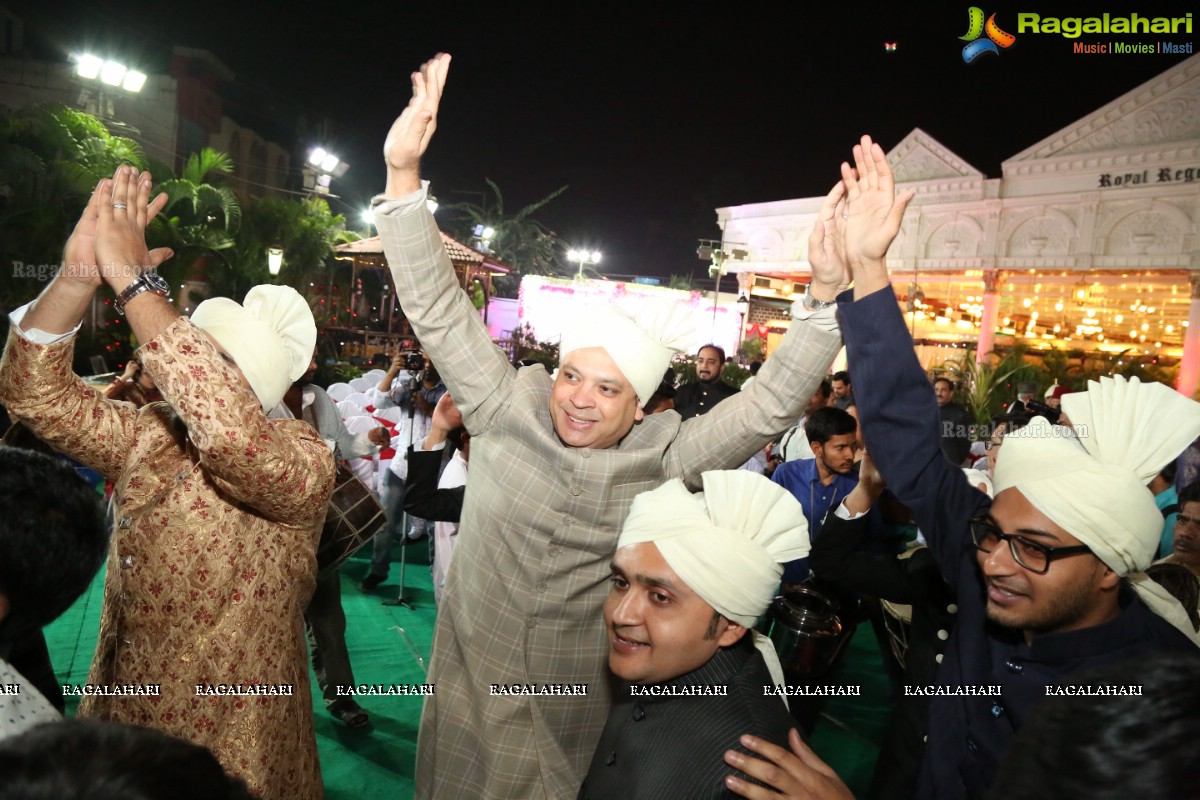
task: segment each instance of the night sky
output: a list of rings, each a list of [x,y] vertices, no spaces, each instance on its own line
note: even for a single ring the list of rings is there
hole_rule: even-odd
[[[358,212],[383,185],[382,140],[391,121],[409,99],[409,73],[439,49],[455,55],[438,126],[424,169],[440,202],[479,201],[486,177],[498,182],[510,212],[568,183],[571,188],[538,215],[567,244],[603,250],[602,272],[663,275],[705,271],[694,252],[699,237],[719,238],[715,207],[825,194],[860,133],[869,132],[888,149],[918,126],[991,177],[1000,177],[1000,162],[1181,61],[1186,55],[1073,55],[1070,40],[1055,35],[1020,35],[1012,48],[965,65],[961,56],[970,2],[924,3],[490,3],[277,3],[241,2],[176,3],[152,2],[8,2],[60,55],[86,47],[162,70],[172,42],[209,50],[237,73],[240,96],[227,108],[228,115],[251,127],[258,118],[329,120],[324,144],[352,166],[333,188],[343,198],[332,206],[358,226]],[[1018,11],[1060,16],[1108,14],[1181,15],[1196,8],[1193,2],[994,2],[980,7],[1013,34]],[[1145,36],[1126,39],[1192,41],[1195,35]]]

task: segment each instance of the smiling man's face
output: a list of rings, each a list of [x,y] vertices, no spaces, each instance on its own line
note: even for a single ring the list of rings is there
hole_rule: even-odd
[[[654,543],[641,543],[618,548],[612,563],[611,589],[604,606],[604,616],[609,638],[609,665],[614,674],[630,683],[652,684],[671,680],[705,665],[720,648],[735,644],[747,630],[716,614],[711,606],[681,581]]]
[[[1095,556],[1087,553],[1054,559],[1045,574],[1038,574],[1018,564],[1012,556],[1009,542],[999,542],[988,554],[977,550],[977,560],[987,589],[987,615],[990,620],[1005,627],[1022,630],[1030,640],[1034,635],[1063,632],[1095,626],[1106,621],[1117,608],[1115,595],[1119,585],[1119,577]],[[1067,547],[1081,545],[1080,541],[1055,523],[1037,508],[1017,489],[1009,488],[1000,493],[991,507],[990,515],[1004,533],[1019,535],[1048,547]]]
[[[565,355],[551,390],[550,411],[554,429],[560,440],[569,447],[609,448],[617,445],[630,431],[635,423],[643,418],[643,413],[636,393],[608,353],[603,348],[581,348]]]

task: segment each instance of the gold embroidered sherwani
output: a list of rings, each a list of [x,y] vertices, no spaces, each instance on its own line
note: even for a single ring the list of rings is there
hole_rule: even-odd
[[[101,626],[88,682],[99,685],[160,684],[162,696],[86,697],[78,715],[149,727],[210,747],[228,771],[243,777],[262,798],[304,800],[323,797],[314,733],[302,614],[315,585],[315,547],[333,484],[334,465],[329,448],[306,422],[267,420],[254,395],[242,387],[206,337],[186,319],[179,319],[140,350],[145,366],[169,402],[142,407],[108,400],[71,373],[73,340],[39,346],[11,332],[0,369],[0,401],[43,440],[115,482],[115,528],[108,559]],[[207,686],[291,685],[292,696],[209,695]]]
[[[472,435],[470,476],[459,534],[437,618],[429,676],[437,693],[426,698],[419,736],[416,795],[421,800],[575,798],[605,723],[610,699],[602,608],[620,527],[635,496],[676,476],[698,489],[703,470],[735,468],[798,419],[840,347],[841,335],[795,321],[750,388],[724,401],[703,416],[684,421],[674,412],[646,416],[614,449],[566,448],[554,433],[549,412],[550,378],[541,366],[514,369],[490,339],[482,321],[459,286],[432,216],[425,210],[424,197],[415,195],[376,207],[376,221],[404,311],[452,394]],[[587,684],[587,696],[492,695],[490,684]]]

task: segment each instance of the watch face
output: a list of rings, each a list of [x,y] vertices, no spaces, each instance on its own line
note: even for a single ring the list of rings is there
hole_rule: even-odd
[[[165,294],[169,294],[169,285],[164,277],[155,271],[151,270],[142,274],[141,277],[151,290]]]

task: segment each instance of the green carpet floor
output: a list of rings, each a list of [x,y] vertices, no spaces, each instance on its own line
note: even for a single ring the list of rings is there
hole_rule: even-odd
[[[342,594],[347,623],[347,641],[357,683],[404,684],[425,682],[424,666],[416,655],[428,662],[435,615],[426,544],[421,542],[407,548],[406,594],[416,608],[382,606],[382,600],[395,596],[399,578],[399,563],[392,565],[390,580],[373,593],[363,594],[356,583],[367,572],[366,553],[342,566]],[[333,800],[403,800],[412,796],[417,731],[422,701],[419,697],[360,697],[360,703],[371,715],[371,726],[350,730],[331,719],[320,699],[314,696],[314,716],[317,740],[327,797]],[[861,697],[830,698],[814,732],[812,746],[843,778],[858,797],[863,795],[869,783],[889,704],[887,682],[870,624],[859,625],[844,661],[829,681],[861,686]],[[61,683],[84,683],[97,638],[103,583],[102,573],[72,608],[46,629],[47,643]],[[67,715],[73,715],[77,700],[68,697]]]

